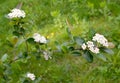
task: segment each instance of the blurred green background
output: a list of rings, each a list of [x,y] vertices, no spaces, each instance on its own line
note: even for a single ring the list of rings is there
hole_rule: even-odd
[[[104,62],[95,58],[93,63],[89,63],[82,58],[84,57],[74,56],[73,56],[69,54],[61,54],[53,55],[51,60],[47,61],[46,62],[43,58],[37,61],[34,57],[28,60],[27,63],[16,62],[11,65],[11,73],[9,74],[12,80],[13,81],[7,83],[18,83],[20,83],[17,81],[21,78],[21,74],[30,71],[28,72],[33,72],[36,76],[41,78],[41,79],[40,83],[120,83],[120,0],[0,0],[0,57],[1,57],[6,53],[8,54],[10,58],[13,58],[14,51],[18,52],[19,54],[21,50],[24,50],[23,45],[20,45],[20,47],[16,47],[18,50],[12,50],[12,45],[16,44],[17,39],[12,35],[13,28],[6,17],[6,16],[10,11],[11,9],[15,8],[18,4],[22,2],[23,4],[21,9],[25,11],[26,12],[25,25],[26,29],[29,31],[27,36],[32,36],[33,33],[38,32],[46,37],[50,40],[49,46],[53,46],[53,50],[55,48],[54,43],[55,40],[62,42],[67,41],[68,37],[66,32],[65,30],[68,26],[66,23],[66,19],[68,20],[71,26],[73,26],[72,30],[72,34],[75,35],[79,35],[83,37],[87,37],[88,35],[87,34],[90,28],[92,28],[97,32],[104,35],[110,41],[114,43],[115,44],[115,48],[113,49],[115,53],[113,56],[108,57],[109,61],[108,62]],[[2,63],[0,62],[1,67],[0,72],[0,78],[3,78],[2,77],[3,70],[2,69]],[[8,82],[6,82],[1,79],[0,79],[1,83],[6,83]]]

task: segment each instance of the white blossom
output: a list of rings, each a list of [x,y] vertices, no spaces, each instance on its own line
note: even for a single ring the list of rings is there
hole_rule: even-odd
[[[39,33],[34,33],[33,37],[35,42],[42,43],[47,43],[47,41],[45,37],[40,35]]]
[[[31,80],[35,80],[35,75],[31,73],[27,73],[27,77],[31,79]]]
[[[91,52],[96,53],[96,54],[99,53],[99,48],[96,47],[92,41],[88,41],[87,44],[87,46]]]
[[[25,16],[25,12],[22,10],[15,8],[10,11],[12,12],[8,14],[7,17],[11,19],[14,18],[22,18],[20,17],[24,18]]]
[[[99,53],[99,48],[95,47],[92,47],[88,49],[90,50],[90,51],[96,54]]]
[[[82,46],[81,46],[83,50],[85,50],[87,46],[85,45],[87,44],[83,43]]]
[[[92,41],[88,41],[87,44],[88,49],[89,48],[94,47],[94,43]]]
[[[48,53],[44,51],[43,53],[45,60],[52,59],[52,58]]]
[[[108,47],[108,41],[104,36],[97,33],[96,33],[92,40],[95,41],[96,41],[106,47]]]

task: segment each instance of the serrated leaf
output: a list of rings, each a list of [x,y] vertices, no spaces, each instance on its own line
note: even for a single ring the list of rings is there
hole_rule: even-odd
[[[114,53],[111,49],[107,48],[102,48],[103,51],[109,54],[114,54]]]
[[[85,51],[83,54],[83,57],[89,62],[93,62],[93,57],[89,51]]]
[[[74,41],[78,44],[76,45],[80,45],[80,46],[84,43],[84,39],[81,38],[77,36],[72,37],[74,38]]]
[[[5,54],[1,57],[1,61],[4,62],[7,60],[8,56],[9,55]]]
[[[98,58],[104,61],[106,61],[106,57],[102,54],[101,55],[100,53],[96,55]]]

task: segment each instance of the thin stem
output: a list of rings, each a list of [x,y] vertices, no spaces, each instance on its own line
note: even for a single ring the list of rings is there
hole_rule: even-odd
[[[26,49],[28,55],[28,44],[24,35],[23,36],[23,37],[25,41]]]
[[[84,50],[81,48],[75,48],[77,49],[73,49],[76,50]]]
[[[8,63],[10,64],[20,59],[21,58],[17,58],[12,60]]]

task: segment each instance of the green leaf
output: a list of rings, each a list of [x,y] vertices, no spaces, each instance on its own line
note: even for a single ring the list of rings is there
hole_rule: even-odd
[[[25,33],[25,29],[24,28],[20,28],[20,31],[23,35]]]
[[[73,51],[74,50],[74,46],[73,48],[72,46],[68,48],[69,51]]]
[[[95,34],[96,33],[94,29],[93,28],[89,28],[89,30],[87,34],[88,39],[92,39],[92,38]]]
[[[67,46],[61,46],[62,51],[65,53],[69,52],[68,51],[68,50]]]
[[[5,44],[9,46],[10,47],[14,47],[14,45],[8,40],[6,40]]]
[[[118,49],[120,49],[120,43],[118,46]]]
[[[107,48],[104,48],[100,49],[107,53],[110,54],[114,54],[114,53],[111,49]]]
[[[19,32],[15,31],[13,31],[13,35],[14,35],[19,37],[21,34]]]
[[[18,23],[23,24],[26,22],[22,21]]]
[[[41,77],[38,77],[35,81],[34,83],[40,83],[41,79],[42,81]]]
[[[30,80],[26,79],[25,79],[23,83],[30,83]]]
[[[84,51],[83,56],[88,62],[93,62],[93,57],[89,51]]]
[[[20,38],[22,39],[19,39],[17,43],[16,42],[15,47],[17,47],[21,45],[24,41],[24,39]]]
[[[14,28],[17,32],[19,28],[19,26],[18,25],[14,25]]]
[[[77,56],[81,56],[81,55],[80,51],[74,51],[70,54]]]
[[[74,38],[74,41],[78,44],[76,45],[80,45],[80,46],[84,43],[84,39],[81,38],[77,36],[72,37]]]
[[[8,56],[9,55],[5,54],[1,57],[1,61],[4,62],[7,60]]]
[[[19,58],[23,58],[24,57],[22,52],[20,52],[17,57]]]
[[[96,54],[96,58],[97,57],[102,60],[105,61],[106,61],[106,57],[102,54],[98,53],[100,54]]]
[[[60,43],[59,45],[58,41],[55,41],[55,44],[58,50],[61,51],[62,51],[61,48]]]
[[[26,41],[31,44],[35,44],[35,42],[33,38],[28,38]]]
[[[23,53],[24,58],[26,58],[28,55],[28,53],[26,52]]]

